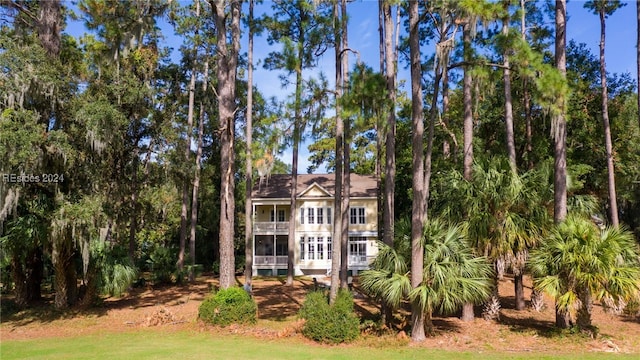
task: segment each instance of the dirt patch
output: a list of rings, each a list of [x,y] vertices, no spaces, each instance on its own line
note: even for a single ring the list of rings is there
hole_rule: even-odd
[[[499,285],[502,306],[500,322],[489,322],[477,317],[473,322],[463,322],[454,316],[438,316],[434,318],[435,334],[427,339],[421,346],[458,351],[490,351],[543,354],[597,352],[640,353],[640,319],[607,314],[598,304],[594,309],[593,322],[600,330],[600,335],[596,340],[582,335],[561,335],[553,328],[555,317],[552,299],[546,299],[547,308],[540,312],[530,310],[514,311],[513,280],[506,277]],[[62,312],[53,310],[49,298],[31,309],[19,312],[3,318],[0,327],[0,339],[5,340],[62,337],[128,331],[143,331],[151,326],[168,331],[187,330],[217,332],[222,330],[204,325],[197,321],[198,306],[217,284],[217,280],[204,276],[193,283],[179,286],[147,287],[133,290],[124,297],[104,299],[101,306],[85,310],[73,309]],[[312,279],[296,279],[293,286],[287,286],[280,279],[256,279],[253,283],[253,294],[258,304],[259,322],[253,326],[230,326],[221,332],[264,338],[300,337],[299,330],[302,324],[296,317],[306,293],[314,287]],[[395,331],[379,339],[369,334],[359,341],[366,345],[376,346],[405,344],[407,340],[401,331],[406,322],[400,323]],[[360,292],[354,283],[356,310],[363,319],[374,319],[379,315],[379,306]],[[528,281],[524,297],[529,298],[531,289]]]

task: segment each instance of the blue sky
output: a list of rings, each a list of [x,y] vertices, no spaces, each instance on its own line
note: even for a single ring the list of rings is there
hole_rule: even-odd
[[[636,80],[636,1],[629,1],[626,6],[620,9],[607,19],[606,65],[609,72],[628,72]],[[377,0],[356,0],[348,4],[349,19],[349,46],[361,53],[361,60],[376,70],[379,66],[378,29]],[[596,57],[599,50],[600,32],[599,17],[583,8],[584,0],[569,0],[567,7],[568,16],[567,35],[568,40],[572,39],[580,43],[585,43]],[[282,100],[293,90],[280,87],[279,72],[264,70],[260,64],[270,51],[277,49],[267,44],[265,35],[255,38],[254,53],[254,60],[257,64],[254,73],[254,85],[267,97],[274,96]],[[322,71],[331,82],[334,78],[334,52],[330,48],[325,55],[320,58],[317,70],[308,71],[306,77],[313,76]],[[160,24],[166,40],[166,46],[170,46],[177,52],[180,46],[180,39],[174,35],[171,26],[164,22]],[[83,23],[70,20],[66,32],[78,36],[85,32]],[[306,143],[302,145],[300,156],[299,172],[304,173],[308,167]],[[256,17],[271,8],[271,1],[266,0],[260,5],[256,6],[255,13]],[[291,151],[285,151],[280,157],[285,162],[291,164]],[[402,71],[405,65],[400,63],[400,79],[408,79],[408,71]],[[247,42],[245,33],[242,40],[242,51],[246,51]],[[430,53],[433,45],[427,45],[423,50]],[[350,67],[355,63],[355,56],[350,56]],[[175,61],[179,61],[179,55],[175,54]],[[248,4],[243,10],[248,11]]]

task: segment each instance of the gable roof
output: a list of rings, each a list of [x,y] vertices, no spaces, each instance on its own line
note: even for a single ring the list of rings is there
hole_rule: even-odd
[[[323,187],[318,184],[319,183],[314,182],[309,186],[297,195],[301,197],[305,195],[310,192],[311,192],[312,189],[316,189],[318,190],[326,196],[333,196],[333,194]]]
[[[255,184],[252,190],[252,197],[257,198],[289,198],[291,186],[291,174],[274,174],[264,181]],[[335,174],[298,174],[296,196],[298,197],[315,185],[327,192],[329,196],[334,196],[335,192]],[[375,176],[371,175],[364,175],[350,174],[351,180],[350,197],[377,197],[377,184]]]

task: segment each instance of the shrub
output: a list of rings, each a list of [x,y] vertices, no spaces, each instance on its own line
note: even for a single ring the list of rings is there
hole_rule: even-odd
[[[161,246],[157,246],[153,251],[147,261],[150,267],[154,284],[171,283],[173,274],[176,270],[177,253],[171,248]]]
[[[357,338],[359,334],[359,319],[353,310],[353,298],[349,291],[340,290],[338,294],[335,302],[333,306],[329,305],[326,295],[322,292],[312,292],[308,294],[302,307],[299,313],[300,317],[306,320],[302,331],[304,336],[316,341],[336,344],[351,341]]]
[[[257,306],[255,302],[246,291],[238,287],[232,287],[230,288],[221,290],[206,298],[200,306],[198,317],[207,323],[222,326],[226,326],[235,323],[256,323]]]

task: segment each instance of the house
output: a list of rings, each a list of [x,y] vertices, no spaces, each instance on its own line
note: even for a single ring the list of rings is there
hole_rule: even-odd
[[[295,234],[294,263],[295,275],[326,275],[330,273],[333,241],[333,226],[335,210],[334,202],[335,178],[334,174],[300,174],[298,178],[295,209]],[[290,205],[291,175],[272,175],[268,179],[254,186],[252,192],[253,229],[254,249],[253,274],[266,276],[273,275],[287,275],[288,239]],[[366,269],[377,253],[378,221],[377,182],[374,176],[351,174],[348,244],[348,268],[351,275]]]

